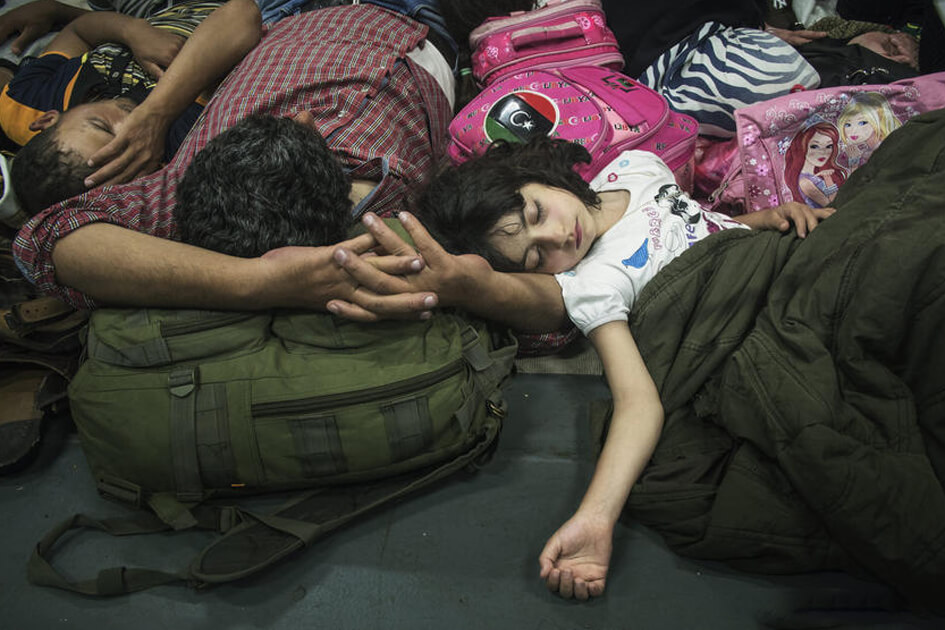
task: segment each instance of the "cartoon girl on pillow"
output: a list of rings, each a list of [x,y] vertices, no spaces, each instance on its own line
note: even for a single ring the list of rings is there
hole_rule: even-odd
[[[795,135],[785,155],[785,180],[795,201],[801,201],[814,208],[828,207],[835,197],[839,187],[846,180],[846,172],[836,161],[839,150],[839,133],[835,125],[825,122],[818,122],[806,128]]]
[[[890,133],[901,125],[885,97],[878,92],[864,92],[853,95],[837,120],[837,125],[840,130],[843,149],[843,158],[851,171],[865,163],[875,149]]]

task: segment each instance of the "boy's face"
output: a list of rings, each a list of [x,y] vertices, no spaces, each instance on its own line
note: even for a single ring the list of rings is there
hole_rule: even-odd
[[[553,274],[571,269],[585,256],[598,235],[597,225],[587,206],[570,192],[541,184],[532,183],[524,186],[519,191],[525,202],[523,210],[508,213],[497,222],[489,237],[490,244],[511,261],[519,264],[527,271]]]
[[[75,151],[87,160],[114,138],[118,130],[135,106],[134,102],[128,99],[117,99],[84,104],[70,109],[60,115],[58,127],[56,128],[57,138],[63,149]]]

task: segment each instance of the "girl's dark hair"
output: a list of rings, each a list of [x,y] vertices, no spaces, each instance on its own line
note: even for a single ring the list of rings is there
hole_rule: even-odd
[[[600,198],[574,170],[575,165],[591,162],[590,154],[582,146],[562,140],[539,136],[524,144],[513,144],[501,140],[494,142],[482,156],[444,170],[431,182],[418,201],[416,212],[431,233],[447,251],[456,254],[476,254],[482,256],[498,271],[523,271],[521,263],[507,258],[490,245],[489,237],[499,219],[512,212],[522,211],[525,202],[519,191],[529,183],[543,184],[570,192],[589,207],[599,208]]]

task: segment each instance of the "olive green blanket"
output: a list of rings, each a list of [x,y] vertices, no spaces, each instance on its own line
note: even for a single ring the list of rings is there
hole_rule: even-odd
[[[657,529],[672,548],[687,556],[724,561],[747,570],[782,573],[826,569],[864,571],[885,581],[915,602],[936,605],[945,583],[945,186],[945,110],[918,117],[890,136],[870,160],[843,187],[834,204],[838,211],[805,239],[769,232],[728,231],[700,243],[659,274],[646,288],[631,316],[632,330],[662,396],[667,418],[662,438],[648,469],[630,495],[629,515]]]

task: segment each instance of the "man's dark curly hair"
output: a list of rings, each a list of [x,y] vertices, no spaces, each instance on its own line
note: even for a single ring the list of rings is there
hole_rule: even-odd
[[[289,245],[318,246],[336,243],[345,237],[351,222],[350,180],[320,134],[290,119],[254,114],[214,138],[196,155],[178,186],[174,215],[184,242],[235,256],[254,257],[276,248]]]
[[[11,168],[11,176],[13,189],[24,211],[31,216],[54,204],[87,191],[84,180],[95,171],[77,151],[63,148],[58,139],[58,131],[59,121],[35,136],[15,154]]]
[[[444,170],[431,182],[418,201],[416,210],[424,224],[445,249],[455,254],[476,254],[483,257],[498,271],[523,271],[521,261],[510,260],[489,244],[489,237],[499,219],[510,213],[523,211],[525,202],[519,191],[525,184],[536,183],[562,189],[573,194],[588,207],[599,208],[600,198],[574,170],[575,165],[591,162],[591,156],[581,145],[540,136],[524,144],[510,143],[500,140],[492,144],[482,156]]]

